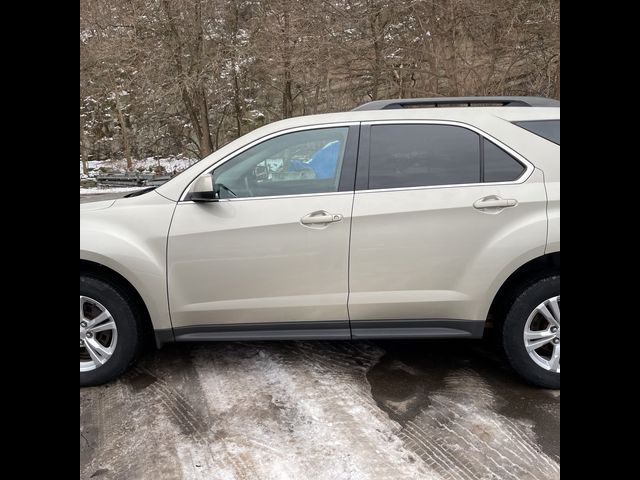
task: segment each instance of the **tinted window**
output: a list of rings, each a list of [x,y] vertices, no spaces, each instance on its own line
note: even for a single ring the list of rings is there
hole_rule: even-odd
[[[525,167],[516,160],[510,155],[486,139],[484,142],[484,182],[499,182],[516,180],[524,172]]]
[[[541,120],[537,121],[525,121],[513,122],[517,125],[527,130],[552,142],[560,145],[560,120]]]
[[[480,182],[480,150],[479,135],[462,127],[439,125],[376,125],[371,128],[369,189],[441,185],[473,183]]]
[[[225,186],[220,191],[220,198],[234,198],[332,192],[337,191],[348,132],[348,127],[310,130],[286,134],[265,141],[245,151],[214,170],[214,182]]]

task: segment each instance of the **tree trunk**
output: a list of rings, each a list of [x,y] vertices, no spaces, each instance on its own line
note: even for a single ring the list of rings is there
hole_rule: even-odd
[[[228,106],[225,106],[221,115],[215,131],[215,149],[217,150],[219,147],[220,131],[222,127],[226,115],[227,107]]]
[[[284,85],[283,94],[282,112],[283,118],[290,118],[293,114],[292,82],[291,73],[291,58],[290,33],[290,16],[288,11],[284,11],[284,38],[283,61],[283,81]]]
[[[194,105],[194,102],[186,87],[182,87],[182,98],[189,116],[192,125],[196,136],[198,150],[200,158],[204,158],[213,152],[213,145],[208,120],[206,99],[203,92],[197,96],[201,97],[196,99],[198,105]]]
[[[211,137],[211,131],[208,119],[208,106],[206,100],[206,93],[200,81],[199,80],[193,88],[193,94],[184,82],[181,89],[181,96],[184,103],[196,136],[198,150],[201,159],[213,152],[213,143]],[[189,69],[185,69],[182,62],[184,41],[181,37],[178,29],[176,25],[176,20],[171,10],[171,4],[169,0],[162,0],[162,6],[167,18],[170,31],[175,43],[175,48],[173,55],[177,71],[178,77],[182,78],[185,72],[189,72]],[[196,23],[195,27],[197,30],[198,47],[203,48],[201,9],[199,2],[196,6]],[[203,55],[199,50],[198,55]]]
[[[318,112],[318,108],[320,92],[321,87],[319,82],[316,85],[314,99],[313,110],[313,114],[317,114]]]
[[[183,86],[181,90],[181,94],[183,102],[187,111],[192,126],[196,136],[196,142],[198,149],[200,156],[201,154],[201,146],[202,142],[201,140],[202,136],[200,123],[192,101],[187,88]]]
[[[132,162],[131,151],[128,134],[127,133],[127,128],[125,124],[125,120],[120,104],[119,96],[116,91],[116,108],[119,122],[121,129],[124,151],[127,162],[127,170],[132,170]]]
[[[382,74],[382,30],[380,27],[380,23],[379,12],[374,12],[369,14],[369,24],[372,37],[372,41],[374,52],[373,84],[372,86],[370,95],[372,100],[377,100],[379,95],[380,78]],[[369,8],[375,8],[375,5],[369,5]]]
[[[289,67],[288,62],[285,62],[284,82],[283,103],[283,118],[288,118],[292,116],[292,102],[293,104],[292,95],[292,87],[291,74],[288,69]]]
[[[240,88],[237,73],[235,67],[233,76],[234,80],[234,106],[236,125],[236,138],[239,138],[242,134],[242,109],[240,101]]]
[[[84,120],[81,115],[80,128],[80,140],[81,158],[82,162],[83,174],[88,174],[88,155],[86,141],[86,135],[84,129]]]
[[[555,99],[560,100],[560,56],[558,56],[558,61],[556,69],[555,87],[554,96]]]
[[[203,158],[214,152],[208,115],[208,106],[206,98],[206,93],[202,87],[199,93],[199,108],[200,112],[199,119],[201,125],[200,130],[202,134],[200,151]]]

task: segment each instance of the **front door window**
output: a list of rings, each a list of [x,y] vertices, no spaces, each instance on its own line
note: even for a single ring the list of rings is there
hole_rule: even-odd
[[[300,131],[279,136],[265,141],[243,152],[214,170],[214,182],[222,186],[220,193],[220,198],[240,198],[334,192],[338,191],[340,175],[349,128],[347,127],[330,128]]]

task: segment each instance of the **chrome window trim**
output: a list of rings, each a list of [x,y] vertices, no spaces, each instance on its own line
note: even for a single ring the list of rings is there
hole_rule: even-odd
[[[394,124],[401,125],[410,125],[423,124],[456,126],[470,130],[490,141],[508,153],[525,166],[525,170],[517,180],[502,182],[485,182],[458,184],[449,184],[426,186],[404,187],[398,187],[382,189],[376,189],[356,190],[355,193],[392,192],[399,191],[486,186],[515,185],[525,183],[532,174],[536,167],[523,156],[501,141],[475,126],[463,122],[446,120],[410,120],[381,120],[357,122],[358,121],[318,124],[289,128],[262,137],[233,152],[220,160],[195,177],[187,186],[183,192],[178,203],[192,204],[196,202],[184,200],[192,185],[199,177],[209,174],[216,168],[231,160],[240,154],[258,144],[279,136],[299,131],[328,128],[350,127],[355,125],[370,126]],[[328,192],[304,194],[299,194],[219,199],[218,202],[228,202],[282,198],[291,198],[321,196],[341,194],[354,194],[354,190],[345,192]]]
[[[231,198],[219,199],[213,202],[205,202],[208,203],[229,202],[233,202],[253,200],[259,200],[280,199],[306,197],[328,196],[339,195],[353,195],[355,191],[350,191],[326,192],[319,193],[297,194],[284,195],[266,196],[253,197]],[[202,202],[196,202],[189,200],[182,200],[178,203],[183,204],[204,203]]]
[[[216,168],[231,160],[256,145],[276,137],[300,131],[320,129],[333,128],[348,127],[360,125],[360,121],[351,121],[347,122],[327,123],[293,127],[275,132],[264,136],[236,150],[212,165],[196,176],[187,186],[180,197],[179,203],[198,203],[185,200],[186,197],[193,183],[199,178],[210,173]],[[307,196],[323,195],[341,193],[354,193],[352,192],[327,192],[307,194],[282,195],[270,196],[245,197],[234,199],[221,199],[218,201],[233,201],[262,199]]]
[[[405,191],[449,188],[472,187],[509,185],[514,185],[524,183],[522,182],[483,182],[481,183],[452,184],[428,186],[406,187],[400,187],[381,189],[375,189],[359,190],[355,191],[355,194],[368,193],[384,192]]]
[[[449,184],[425,186],[405,187],[398,187],[379,189],[373,189],[357,190],[356,193],[386,192],[419,190],[428,189],[453,188],[484,186],[514,185],[524,183],[532,174],[536,167],[523,156],[493,136],[474,126],[463,122],[446,120],[378,120],[376,121],[368,121],[362,122],[362,126],[372,126],[393,124],[406,125],[427,124],[456,126],[470,130],[476,133],[505,151],[512,156],[525,167],[524,172],[515,180],[503,182],[486,182],[455,184]]]

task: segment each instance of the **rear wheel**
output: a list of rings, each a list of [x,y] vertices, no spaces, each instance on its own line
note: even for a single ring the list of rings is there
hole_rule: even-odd
[[[80,280],[80,386],[96,385],[110,381],[124,372],[134,360],[139,351],[142,335],[140,326],[134,315],[134,308],[125,292],[100,279],[81,275]]]
[[[549,388],[560,388],[560,278],[558,274],[537,281],[522,291],[513,303],[503,323],[501,335],[503,347],[511,366],[526,380],[538,386]]]

